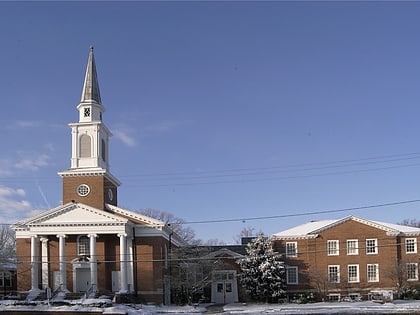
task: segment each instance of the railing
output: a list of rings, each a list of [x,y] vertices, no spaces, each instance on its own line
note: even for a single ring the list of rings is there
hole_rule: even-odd
[[[90,285],[88,289],[86,291],[84,295],[83,301],[87,299],[87,298],[91,298],[96,292],[94,290],[95,286],[94,285]]]

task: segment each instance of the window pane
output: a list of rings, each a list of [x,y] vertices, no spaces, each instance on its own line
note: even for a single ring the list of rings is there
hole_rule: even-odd
[[[379,281],[378,265],[376,264],[368,264],[367,267],[367,274],[368,282],[374,282]]]
[[[366,242],[366,253],[369,254],[376,254],[377,252],[377,240],[375,239],[367,239]]]
[[[339,255],[339,241],[337,240],[330,240],[328,241],[327,242],[327,254],[330,255]]]
[[[78,242],[78,252],[80,256],[89,256],[90,254],[90,241],[88,237],[86,236],[80,236]]]
[[[286,257],[296,257],[297,255],[297,243],[295,242],[289,242],[287,243],[286,244]]]
[[[407,263],[406,266],[407,276],[407,280],[418,280],[418,264],[416,263]]]
[[[348,282],[359,282],[359,278],[358,265],[348,265]]]
[[[328,266],[328,281],[331,283],[338,283],[340,282],[339,275],[339,266],[337,265],[333,265],[335,266]]]
[[[417,252],[417,248],[416,239],[412,238],[408,239],[407,238],[405,242],[406,246],[406,252],[409,253],[415,253]]]
[[[347,254],[350,255],[358,255],[358,240],[347,240]]]
[[[290,284],[297,284],[298,282],[298,271],[297,267],[288,267],[287,270],[287,283]]]

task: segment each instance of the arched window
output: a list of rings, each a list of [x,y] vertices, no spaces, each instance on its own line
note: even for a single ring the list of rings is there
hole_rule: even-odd
[[[80,157],[91,157],[91,139],[89,135],[83,134],[80,138]]]
[[[79,236],[77,244],[78,255],[81,256],[89,256],[90,254],[90,241],[88,237],[86,236]]]
[[[101,142],[102,142],[101,148],[102,158],[102,159],[105,163],[106,159],[106,144],[104,139],[103,138]]]

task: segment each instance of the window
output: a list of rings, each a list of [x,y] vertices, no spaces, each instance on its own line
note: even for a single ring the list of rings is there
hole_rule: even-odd
[[[76,190],[78,195],[84,197],[82,196],[86,196],[88,195],[90,191],[90,187],[89,186],[85,184],[82,184],[78,186]]]
[[[81,256],[89,256],[90,254],[90,241],[88,237],[86,236],[79,236],[78,241],[78,255]]]
[[[354,283],[359,282],[359,265],[357,264],[353,265],[348,265],[348,282],[350,283]]]
[[[366,242],[366,254],[377,254],[378,252],[378,250],[377,239],[367,239]]]
[[[337,240],[328,240],[327,243],[327,255],[330,256],[335,256],[339,255],[339,241]]]
[[[354,240],[347,240],[347,255],[357,255],[359,254],[358,249],[358,240],[356,239],[352,239]]]
[[[417,239],[415,238],[409,238],[405,240],[405,243],[406,253],[417,253]]]
[[[338,265],[329,265],[328,268],[328,282],[331,283],[339,283],[340,281],[340,272],[339,274],[340,266]]]
[[[418,280],[418,264],[416,263],[407,263],[406,266],[407,276],[407,280],[410,281]]]
[[[10,288],[12,285],[12,281],[11,273],[6,271],[7,272],[0,272],[0,288]]]
[[[101,142],[101,151],[102,159],[105,163],[106,159],[106,144],[104,139],[102,139]]]
[[[287,284],[298,284],[298,267],[296,266],[292,266],[294,267],[287,267],[286,270],[286,278]]]
[[[80,157],[84,158],[85,157],[91,157],[91,139],[89,135],[85,134],[83,134],[80,138]]]
[[[367,278],[368,282],[378,282],[379,280],[379,265],[377,264],[368,264],[367,267]]]
[[[328,296],[328,300],[332,302],[336,302],[340,301],[341,296],[339,295],[341,294],[329,294]]]
[[[297,242],[287,242],[286,245],[286,257],[297,257]]]
[[[84,108],[84,117],[90,117],[90,108]]]

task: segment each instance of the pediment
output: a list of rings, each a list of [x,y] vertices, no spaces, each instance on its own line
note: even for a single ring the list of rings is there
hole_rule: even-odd
[[[95,208],[79,203],[70,203],[65,205],[64,205],[42,213],[36,216],[17,223],[16,226],[41,226],[80,225],[96,225],[123,224],[127,222],[128,220],[100,209]]]

